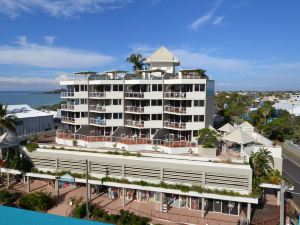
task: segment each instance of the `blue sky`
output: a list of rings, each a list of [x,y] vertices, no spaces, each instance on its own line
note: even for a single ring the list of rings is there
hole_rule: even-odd
[[[216,89],[221,90],[300,90],[300,13],[300,0],[147,0],[8,0],[0,0],[0,91],[11,90],[46,90],[58,87],[59,76],[66,75],[79,70],[103,71],[114,68],[130,70],[131,66],[125,62],[126,57],[133,52],[143,53],[145,57],[162,45],[170,49],[181,61],[181,68],[203,68],[216,82]]]

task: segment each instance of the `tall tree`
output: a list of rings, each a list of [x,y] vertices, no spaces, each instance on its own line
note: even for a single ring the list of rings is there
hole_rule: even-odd
[[[6,129],[11,131],[15,131],[16,129],[16,122],[15,118],[11,115],[7,115],[9,114],[7,109],[7,105],[0,104],[0,135],[3,134],[5,128]]]
[[[130,55],[126,60],[128,62],[132,64],[133,64],[133,70],[137,72],[140,70],[142,70],[144,65],[145,65],[144,62],[146,59],[140,54],[134,54],[134,53]]]
[[[268,149],[264,148],[260,148],[256,153],[252,152],[250,156],[250,164],[253,170],[253,171],[255,177],[263,178],[268,176],[274,165],[274,161],[270,151]]]

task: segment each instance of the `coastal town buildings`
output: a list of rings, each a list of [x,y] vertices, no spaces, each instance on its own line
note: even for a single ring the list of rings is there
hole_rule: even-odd
[[[93,193],[103,200],[109,202],[102,208],[107,209],[110,204],[120,204],[113,206],[125,208],[134,202],[140,209],[146,209],[150,218],[157,218],[158,213],[164,221],[179,222],[174,220],[183,215],[186,220],[179,223],[188,223],[190,218],[196,218],[195,224],[202,224],[206,221],[228,224],[236,224],[250,221],[253,210],[265,193],[261,196],[254,191],[253,173],[249,160],[251,153],[265,147],[271,152],[274,159],[274,168],[282,171],[281,147],[275,146],[272,142],[255,131],[254,127],[247,122],[237,125],[226,124],[218,130],[213,129],[214,103],[214,83],[202,69],[175,69],[181,63],[167,48],[160,48],[145,61],[149,64],[149,69],[131,73],[115,70],[99,74],[92,72],[83,72],[75,73],[74,78],[61,80],[61,85],[66,86],[67,91],[62,93],[62,97],[67,102],[61,106],[63,128],[56,133],[56,144],[42,144],[33,152],[25,151],[33,164],[35,170],[23,174],[27,181],[27,192],[31,191],[33,180],[44,181],[59,195],[60,189],[72,189],[77,186],[86,185],[87,197]],[[197,134],[201,128],[208,128],[220,133],[220,145],[214,148],[208,148],[198,145]],[[279,185],[264,184],[263,188],[272,190],[275,205],[279,203]],[[1,169],[2,173],[22,173],[19,171]],[[135,208],[133,212],[142,211]],[[67,173],[59,177],[62,172]]]

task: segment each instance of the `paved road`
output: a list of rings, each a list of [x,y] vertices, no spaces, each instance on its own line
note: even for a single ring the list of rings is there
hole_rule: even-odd
[[[283,163],[283,175],[287,176],[290,180],[294,186],[294,190],[293,192],[299,193],[299,195],[293,194],[292,195],[294,200],[296,204],[300,207],[300,165],[294,161],[289,158],[285,157],[284,156]]]

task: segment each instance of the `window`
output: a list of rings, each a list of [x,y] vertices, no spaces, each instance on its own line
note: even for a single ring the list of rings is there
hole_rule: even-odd
[[[113,113],[113,119],[122,119],[122,113]]]
[[[162,100],[151,100],[151,105],[154,106],[161,106],[162,104]]]
[[[160,84],[158,84],[158,91],[162,91],[162,85]]]
[[[119,85],[119,91],[123,91],[123,85]]]
[[[194,107],[203,107],[205,102],[203,101],[205,100],[194,100]]]
[[[205,84],[200,84],[200,90],[201,92],[205,91]]]
[[[162,120],[162,114],[152,114],[151,117],[152,120]]]
[[[203,122],[204,120],[204,115],[194,115],[194,122]]]
[[[157,84],[153,84],[152,87],[152,91],[157,91]]]
[[[199,84],[195,84],[194,87],[195,92],[196,91],[200,91],[200,85]]]
[[[113,85],[113,91],[118,91],[118,85]]]
[[[121,105],[122,104],[122,100],[120,99],[113,99],[113,105]]]

